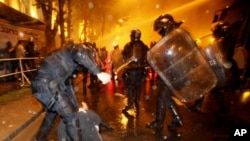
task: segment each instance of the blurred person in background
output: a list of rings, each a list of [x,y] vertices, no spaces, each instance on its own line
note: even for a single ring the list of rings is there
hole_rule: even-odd
[[[31,59],[28,59],[26,60],[28,69],[31,70],[36,69],[35,61],[34,57],[38,57],[38,52],[36,51],[35,50],[34,38],[32,37],[31,36],[28,40],[28,42],[26,46],[25,47],[26,52],[24,53],[26,53],[26,57]],[[29,73],[28,72],[28,77],[31,78],[33,77],[34,71],[33,71]]]
[[[100,88],[100,82],[95,74],[90,73],[90,84],[88,86],[89,89],[98,88]],[[99,56],[99,52],[100,52],[98,48],[97,47],[95,42],[91,43],[92,42],[86,42],[83,44],[88,45],[94,49],[97,53],[96,61],[97,61],[99,67],[103,70],[103,66]]]
[[[18,63],[17,68],[16,68],[19,73],[21,70],[24,71],[27,69],[27,61],[24,59],[22,58],[26,58],[26,52],[23,41],[19,40],[18,41],[15,49],[16,57],[18,60],[19,58]],[[21,80],[20,75],[18,75],[18,80]]]
[[[103,47],[101,47],[99,53],[99,57],[103,67],[102,67],[105,71],[106,69],[106,64],[108,56],[108,52],[105,46]]]
[[[120,46],[116,44],[116,45],[113,46],[113,49],[110,54],[111,67],[112,81],[115,81],[116,78],[115,77],[116,74],[115,73],[117,69],[118,68],[123,64],[123,60],[122,53],[121,54],[122,50],[118,47]]]
[[[5,75],[11,73],[12,71],[11,61],[7,60],[3,60],[5,61],[0,61],[0,71],[1,75]],[[11,42],[9,41],[6,42],[6,47],[0,50],[0,59],[8,59],[10,58],[10,54],[9,50],[12,46]],[[12,76],[7,76],[9,77],[1,77],[0,80],[7,81],[12,79]]]
[[[31,36],[28,40],[28,43],[25,47],[26,53],[26,57],[32,57],[30,58],[34,57],[38,57],[38,52],[36,51],[35,50],[34,38],[32,37]],[[35,63],[35,59],[29,59],[31,60],[27,60],[28,65],[29,69],[34,69],[36,68]]]

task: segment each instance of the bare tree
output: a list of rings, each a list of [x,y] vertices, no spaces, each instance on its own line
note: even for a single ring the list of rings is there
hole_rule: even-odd
[[[72,20],[80,22],[81,20],[83,25],[83,30],[81,31],[84,36],[83,42],[88,41],[95,41],[96,39],[104,34],[106,29],[108,29],[106,25],[108,16],[112,14],[110,13],[113,5],[116,1],[117,0],[72,0],[72,8],[73,6],[72,12],[74,16],[74,18]]]
[[[55,49],[55,38],[58,28],[57,29],[59,21],[58,20],[58,16],[57,14],[56,18],[54,22],[54,25],[52,25],[52,12],[55,11],[58,13],[58,10],[54,7],[53,6],[53,2],[56,2],[56,0],[36,0],[36,3],[37,7],[42,9],[42,12],[44,17],[45,27],[45,31],[46,47],[44,48],[45,54]]]
[[[64,21],[65,23],[64,14],[64,10],[65,0],[58,0],[58,7],[59,11],[58,9],[59,16],[59,20],[60,30],[60,34],[61,44],[62,46],[65,42],[65,33],[64,35],[65,31]]]
[[[108,31],[109,27],[112,27],[112,23],[108,23],[107,20],[108,15],[112,15],[112,7],[116,0],[36,0],[36,4],[38,8],[41,8],[44,16],[46,29],[45,30],[46,45],[45,50],[47,54],[55,49],[55,38],[57,34],[59,25],[60,27],[60,34],[61,44],[65,44],[65,30],[67,31],[69,39],[71,36],[71,32],[72,28],[71,21],[74,20],[74,22],[80,23],[80,20],[83,24],[83,28],[82,33],[84,36],[83,42],[88,41],[94,41],[105,33],[105,31]],[[56,13],[55,20],[53,21],[52,13]],[[115,18],[117,14],[113,14],[113,18]],[[65,22],[67,23],[67,27],[65,27]]]

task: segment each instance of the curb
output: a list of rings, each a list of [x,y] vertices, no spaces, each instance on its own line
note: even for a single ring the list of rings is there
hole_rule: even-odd
[[[15,137],[22,131],[27,127],[36,119],[43,113],[43,111],[41,108],[40,112],[39,110],[37,114],[36,114],[28,120],[18,128],[6,137],[3,141],[10,141]]]

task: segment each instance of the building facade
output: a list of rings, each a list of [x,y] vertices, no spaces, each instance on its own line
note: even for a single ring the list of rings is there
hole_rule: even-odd
[[[43,17],[41,9],[37,8],[36,4],[36,0],[0,0],[0,49],[4,49],[6,47],[6,43],[9,41],[14,45],[16,44],[18,40],[22,40],[26,41],[27,40],[31,37],[33,37],[35,45],[35,50],[40,50],[45,44],[44,31],[44,27],[45,25],[43,21]]]

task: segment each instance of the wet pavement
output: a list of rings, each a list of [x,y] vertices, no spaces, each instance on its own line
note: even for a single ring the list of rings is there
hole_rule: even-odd
[[[228,109],[227,113],[222,114],[219,105],[216,101],[215,97],[211,94],[207,95],[200,113],[190,111],[185,107],[192,104],[188,104],[184,105],[177,100],[176,100],[183,122],[183,126],[176,129],[176,131],[172,131],[168,130],[167,125],[173,120],[169,117],[169,113],[167,110],[163,132],[159,135],[159,131],[155,131],[151,129],[146,128],[146,124],[154,119],[155,115],[156,96],[155,89],[148,79],[145,82],[143,86],[143,91],[141,94],[139,111],[131,110],[130,109],[129,114],[122,114],[122,109],[126,104],[125,87],[121,84],[116,88],[114,87],[114,83],[111,82],[105,85],[101,85],[92,89],[87,88],[87,93],[83,96],[82,75],[78,75],[74,82],[76,83],[75,90],[79,102],[84,101],[88,104],[89,109],[95,111],[105,121],[110,124],[113,130],[109,131],[104,129],[99,130],[104,141],[158,141],[162,140],[177,141],[201,141],[226,141],[231,139],[236,128],[247,128],[250,134],[249,124],[250,126],[250,98],[242,99],[243,95],[243,91],[226,91],[221,94],[223,98],[223,103]],[[3,132],[7,128],[14,128],[19,130],[15,132],[17,134],[24,134],[23,136],[27,138],[27,132],[31,138],[34,134],[44,115],[38,112],[41,112],[40,106],[35,99],[29,96],[19,101],[20,102],[11,103],[12,107],[8,104],[4,105],[5,113],[3,110],[3,106],[1,106],[1,117],[4,112],[5,118],[6,120],[9,116],[9,120],[10,124],[6,123],[1,125],[0,128],[1,136],[8,136],[3,134],[9,134],[15,131]],[[48,141],[58,141],[57,132],[57,126],[59,119],[58,118],[48,137]],[[36,130],[32,128],[28,131],[28,126],[24,126],[36,122]],[[18,122],[23,128],[18,127],[14,122]],[[20,121],[17,121],[18,118],[27,118]],[[243,140],[243,137],[238,137],[237,140]],[[11,111],[7,112],[7,107],[11,108]],[[13,113],[17,113],[14,116]],[[13,138],[9,138],[11,141]],[[12,120],[14,118],[17,120]],[[11,136],[16,136],[15,134]]]
[[[242,91],[234,92],[227,91],[222,93],[223,103],[228,109],[227,113],[221,114],[220,107],[215,98],[212,94],[207,95],[202,107],[201,112],[192,112],[185,108],[193,103],[189,103],[185,105],[176,100],[184,125],[175,131],[169,131],[167,126],[173,120],[169,117],[170,113],[167,111],[163,130],[162,134],[158,131],[146,128],[146,123],[150,122],[155,118],[156,92],[151,82],[147,79],[142,87],[143,91],[140,98],[139,111],[134,110],[130,110],[128,114],[123,114],[122,111],[126,104],[125,88],[123,84],[120,84],[115,90],[114,83],[110,82],[109,84],[99,87],[87,90],[86,96],[82,94],[82,90],[81,74],[76,82],[77,86],[75,88],[79,102],[84,101],[88,104],[89,108],[99,114],[101,118],[112,126],[113,130],[111,131],[101,130],[101,134],[104,140],[105,141],[153,141],[168,140],[173,141],[177,140],[184,141],[201,141],[199,140],[208,141],[216,140],[219,141],[224,141],[229,140],[233,133],[231,131],[236,129],[234,128],[249,127],[250,123],[250,111],[248,107],[250,106],[250,97],[243,103],[241,101]],[[57,140],[56,132],[56,128],[54,128],[49,137],[50,140]],[[249,132],[250,134],[250,127]]]

